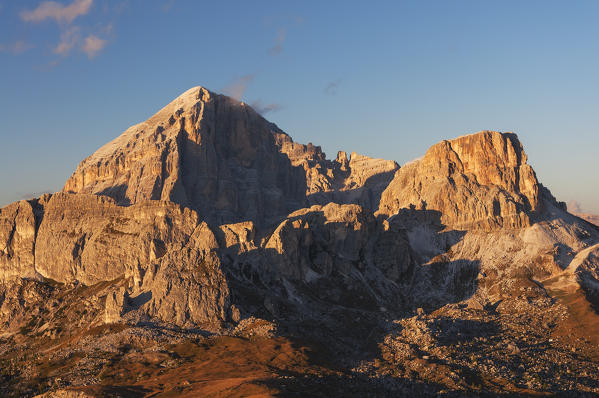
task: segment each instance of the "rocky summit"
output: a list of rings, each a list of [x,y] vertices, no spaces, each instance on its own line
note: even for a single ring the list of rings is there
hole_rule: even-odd
[[[274,396],[516,396],[543,395],[586,396],[599,394],[599,227],[573,215],[539,182],[515,133],[483,131],[434,144],[422,158],[401,166],[393,161],[340,152],[331,161],[318,146],[300,144],[244,103],[196,86],[181,95],[146,121],[131,127],[80,163],[61,192],[11,204],[0,210],[0,395],[17,397]]]

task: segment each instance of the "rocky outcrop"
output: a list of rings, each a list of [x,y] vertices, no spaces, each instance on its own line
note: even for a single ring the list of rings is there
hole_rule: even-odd
[[[519,228],[531,225],[531,215],[542,208],[540,185],[532,168],[526,163],[527,157],[515,134],[484,131],[479,133],[465,136],[452,140],[440,142],[429,149],[424,157],[402,167],[382,195],[379,214],[391,215],[403,208],[410,208],[440,211],[442,223],[454,229],[475,229],[495,230],[501,228]]]
[[[35,264],[36,271],[44,277],[60,282],[67,283],[75,280],[87,284],[92,284],[138,273],[137,269],[157,261],[168,252],[183,249],[200,222],[197,213],[168,202],[149,201],[130,207],[120,207],[109,197],[93,195],[59,193],[52,196],[43,209],[43,218],[39,228],[35,252],[36,259]]]
[[[594,307],[596,312],[599,307],[599,244],[596,244],[578,252],[566,270],[566,274],[570,274],[572,279],[574,279],[576,283],[572,283],[575,287],[578,283],[583,290],[587,299]]]
[[[25,201],[21,201],[8,205],[0,210],[0,280],[14,278],[14,277],[31,278],[37,277],[34,267],[35,259],[36,223],[35,210],[31,202]]]
[[[118,204],[125,205],[142,202],[150,199],[171,201],[198,211],[204,219],[216,224],[245,220],[262,223],[302,206],[305,200],[305,177],[302,169],[293,167],[287,157],[279,151],[277,140],[292,141],[289,137],[246,105],[227,97],[215,94],[201,87],[195,87],[185,92],[145,122],[133,126],[82,162],[63,188],[67,192],[103,194],[112,197]]]
[[[333,199],[345,202],[358,203],[374,208],[383,189],[380,185],[386,178],[387,182],[398,167],[395,162],[372,159],[354,153],[349,161],[328,161],[319,146],[297,144],[275,125],[267,121],[247,105],[222,95],[215,94],[202,87],[195,87],[185,92],[146,121],[131,127],[83,161],[64,186],[64,192],[100,194],[110,196],[120,205],[128,205],[150,200],[167,200],[197,211],[203,219],[213,225],[249,221],[262,225],[272,224],[293,210],[304,207],[306,203],[306,195],[322,192],[355,190],[365,186],[364,191],[347,198],[340,196]]]
[[[61,283],[112,284],[105,294],[103,323],[125,322],[133,311],[181,326],[217,328],[222,322],[253,314],[261,308],[276,317],[282,313],[281,300],[296,304],[302,312],[324,304],[371,310],[382,308],[404,311],[420,307],[433,308],[480,292],[479,271],[496,276],[511,272],[497,268],[496,248],[519,248],[511,263],[535,263],[534,276],[541,278],[558,271],[569,255],[585,248],[576,242],[586,231],[572,220],[552,228],[568,238],[547,234],[547,227],[531,226],[534,215],[553,208],[552,220],[567,216],[537,181],[514,134],[484,132],[433,145],[423,158],[400,169],[395,162],[340,152],[334,161],[328,161],[318,146],[298,144],[244,106],[200,88],[190,90],[148,121],[129,131],[82,163],[66,186],[84,192],[47,195],[40,199],[13,204],[0,211],[3,278],[22,277],[53,280]],[[226,206],[211,194],[190,202],[188,192],[209,180],[233,190],[222,193]],[[160,171],[161,191],[158,201],[145,191],[148,170],[170,170],[175,163],[179,169],[168,177]],[[160,131],[166,143],[171,136],[173,145],[157,146],[157,133],[147,134],[148,126],[165,125],[163,119],[175,121]],[[285,202],[285,197],[299,199],[265,214],[260,207],[271,199]],[[508,228],[529,231],[521,237],[501,231]],[[251,195],[259,202],[247,202],[247,211],[238,206]],[[305,200],[313,205],[285,213]],[[273,175],[270,171],[287,167],[283,174]],[[218,121],[224,114],[231,117],[224,125]],[[221,165],[212,171],[208,158]],[[167,151],[165,156],[151,152],[157,148]],[[498,235],[477,234],[481,231],[496,231]],[[536,237],[528,244],[526,236]],[[221,224],[211,227],[206,221]]]
[[[252,285],[265,292],[265,305],[271,314],[278,314],[275,301],[285,298],[309,313],[322,305],[339,305],[349,308],[375,309],[380,308],[399,309],[404,302],[402,286],[411,284],[414,271],[414,264],[405,231],[397,226],[377,222],[371,211],[358,205],[330,203],[324,206],[316,205],[290,213],[273,231],[261,236],[250,222],[221,226],[220,241],[225,265],[229,278],[242,286]]]
[[[356,204],[371,210],[377,210],[382,193],[389,183],[400,166],[394,161],[371,158],[353,152],[350,157],[344,152],[340,151],[334,161],[322,159],[317,162],[303,159],[299,160],[292,160],[293,164],[301,165],[306,172],[307,179],[309,183],[307,191],[309,205],[325,205],[331,202],[342,204]]]
[[[228,300],[229,291],[220,263],[216,238],[205,222],[201,222],[197,213],[173,203],[158,201],[148,201],[127,207],[118,206],[113,200],[105,196],[58,193],[35,202],[41,223],[37,229],[32,205],[27,202],[19,202],[1,210],[6,224],[2,231],[12,231],[12,237],[5,238],[6,246],[2,270],[4,277],[44,278],[61,283],[80,283],[91,285],[123,278],[128,280],[126,289],[118,289],[107,295],[105,322],[117,322],[126,311],[133,309],[181,326],[217,324],[228,319],[230,312]]]
[[[205,326],[210,324],[212,329],[218,329],[223,321],[231,320],[234,309],[230,307],[229,296],[229,289],[217,250],[218,246],[215,236],[206,223],[201,223],[196,228],[184,246],[175,250],[167,250],[164,255],[149,265],[149,269],[140,271],[142,275],[139,288],[134,287],[133,291],[136,296],[132,298],[132,302],[139,301],[144,304],[148,314],[177,325],[188,326],[200,325]]]
[[[243,346],[251,335],[272,338],[295,336],[329,346],[351,370],[345,374],[375,376],[379,385],[412,378],[437,382],[431,375],[459,381],[481,393],[477,374],[493,374],[493,387],[502,390],[501,377],[525,386],[536,379],[509,372],[505,352],[524,354],[513,360],[518,373],[531,358],[544,366],[534,368],[535,375],[547,373],[555,358],[573,357],[580,367],[565,366],[561,375],[586,381],[596,389],[596,381],[585,374],[590,365],[569,339],[573,324],[585,329],[599,323],[594,307],[599,309],[599,229],[568,213],[538,181],[515,134],[486,131],[435,144],[422,158],[400,168],[395,162],[339,152],[335,160],[328,160],[319,146],[299,144],[244,104],[196,86],[179,97],[147,121],[132,127],[81,163],[61,193],[15,203],[0,210],[0,340],[0,358],[8,369],[0,377],[5,383],[29,373],[47,388],[47,381],[65,373],[65,384],[55,384],[57,394],[75,394],[75,387],[97,382],[100,374],[105,387],[127,380],[120,371],[112,381],[105,376],[117,360],[153,369],[147,376],[156,381],[169,369],[186,375],[205,367],[209,346],[224,335],[238,336]],[[131,392],[151,393],[141,389],[144,374],[136,366],[131,372]],[[500,366],[474,355],[484,344]],[[195,340],[168,355],[172,342],[191,337]],[[564,345],[555,346],[561,328],[568,334]],[[151,357],[164,358],[151,365],[141,359],[151,351]],[[189,366],[192,355],[200,355],[201,367]],[[207,331],[222,335],[217,338],[197,339]],[[197,381],[177,379],[178,388]],[[230,356],[230,341],[225,343],[225,357]],[[540,358],[552,349],[558,356]],[[520,343],[502,344],[503,337]],[[147,341],[158,342],[150,351]]]

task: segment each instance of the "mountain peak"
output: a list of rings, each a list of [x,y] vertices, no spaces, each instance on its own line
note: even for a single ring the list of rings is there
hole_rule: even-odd
[[[204,217],[218,222],[245,219],[261,219],[271,213],[286,214],[289,207],[297,208],[305,194],[293,184],[281,185],[276,182],[297,179],[288,160],[278,151],[277,136],[290,140],[282,131],[250,108],[235,100],[212,92],[198,85],[184,92],[147,120],[131,127],[83,161],[65,184],[63,191],[77,193],[90,193],[108,195],[121,205],[127,205],[150,199],[172,201],[201,212]],[[238,190],[240,181],[245,181],[242,192]]]
[[[65,184],[64,192],[108,195],[121,205],[129,205],[148,200],[168,200],[198,211],[205,220],[217,224],[251,220],[259,224],[273,222],[308,203],[326,203],[333,200],[344,203],[356,203],[372,209],[377,207],[380,194],[398,167],[396,162],[370,158],[353,153],[344,165],[327,159],[319,146],[298,144],[275,125],[241,102],[198,86],[187,90],[147,120],[131,127],[83,161]],[[345,191],[336,197],[332,191]]]
[[[527,157],[520,142],[515,134],[492,131],[482,131],[477,133],[463,136],[450,140],[444,140],[430,147],[424,157],[403,167],[382,195],[380,214],[395,214],[399,209],[414,207],[420,209],[433,210],[441,213],[443,223],[454,228],[471,228],[494,229],[505,227],[517,228],[529,225],[532,213],[540,208],[541,203],[539,195],[540,187],[532,167],[526,163]]]

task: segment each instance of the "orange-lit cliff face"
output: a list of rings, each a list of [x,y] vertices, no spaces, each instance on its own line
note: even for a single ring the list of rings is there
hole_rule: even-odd
[[[412,206],[416,208],[439,211],[442,223],[457,229],[480,228],[490,230],[505,228],[519,228],[531,225],[530,215],[542,207],[539,184],[533,170],[526,162],[527,157],[515,134],[486,131],[441,142],[431,147],[423,158],[402,167],[383,194],[379,212],[388,215],[394,214],[400,209]]]

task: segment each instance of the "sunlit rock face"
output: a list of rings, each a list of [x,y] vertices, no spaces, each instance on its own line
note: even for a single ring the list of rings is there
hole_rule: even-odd
[[[558,376],[597,387],[596,378],[581,378],[571,369],[588,370],[583,340],[570,339],[571,325],[583,330],[599,323],[595,308],[599,308],[599,229],[571,214],[539,183],[515,134],[486,131],[434,144],[423,157],[400,168],[397,162],[341,152],[330,161],[318,146],[300,144],[242,103],[197,87],[184,93],[147,121],[132,127],[81,163],[62,192],[0,208],[0,337],[7,336],[38,355],[39,345],[85,339],[86,357],[102,365],[82,379],[79,364],[68,380],[73,386],[98,382],[96,376],[115,363],[104,364],[93,350],[99,347],[145,367],[148,362],[120,351],[135,341],[140,353],[162,356],[165,343],[210,332],[231,336],[298,337],[332,348],[353,376],[359,368],[383,385],[413,379],[438,382],[437,374],[458,382],[468,391],[473,374],[491,374],[494,388],[504,393],[496,380],[524,380],[522,364],[540,374],[547,364],[570,363]],[[160,372],[182,365],[178,359],[159,364]],[[52,346],[71,358],[73,346]],[[529,355],[541,346],[552,358]],[[566,330],[567,337],[560,346],[555,336]],[[514,360],[504,361],[507,346]],[[491,356],[502,366],[488,366]],[[395,391],[380,396],[403,395]]]
[[[175,325],[217,324],[229,318],[228,300],[229,292],[221,267],[216,238],[206,223],[201,221],[196,212],[166,201],[147,201],[126,207],[119,206],[109,197],[96,195],[59,193],[47,195],[38,201],[16,203],[1,210],[3,225],[1,234],[13,234],[6,245],[1,265],[2,279],[33,278],[64,283],[79,283],[90,285],[127,278],[127,295],[131,297],[145,297],[145,300],[132,300],[134,308],[140,307],[143,312]],[[116,319],[114,314],[125,310],[127,303],[122,293],[118,297],[112,292],[108,301],[107,319]],[[37,227],[32,213],[35,205],[39,222]]]
[[[63,192],[13,204],[0,211],[0,262],[3,280],[23,278],[89,285],[111,283],[103,315],[106,322],[120,322],[130,309],[180,326],[213,325],[239,318],[239,306],[248,314],[263,305],[273,317],[280,313],[276,303],[289,299],[303,311],[311,312],[315,297],[325,303],[369,310],[380,308],[406,312],[418,307],[434,308],[476,294],[485,302],[503,297],[487,290],[488,279],[509,278],[524,263],[536,278],[544,278],[567,267],[566,260],[588,244],[578,237],[585,229],[572,220],[547,223],[566,215],[538,181],[515,134],[485,131],[432,145],[424,157],[401,168],[396,162],[340,151],[334,160],[328,160],[319,146],[299,144],[243,103],[198,87],[187,91],[146,121],[134,126],[84,160],[66,183]],[[261,292],[258,306],[250,307],[239,287]],[[493,276],[481,282],[480,273]],[[560,256],[545,255],[557,250]]]
[[[352,154],[351,159],[327,160],[320,147],[296,143],[275,125],[267,121],[247,105],[222,95],[215,94],[202,87],[195,87],[185,92],[146,121],[131,127],[83,161],[64,186],[64,192],[100,194],[110,196],[120,205],[129,205],[148,200],[162,200],[171,201],[198,211],[202,218],[213,224],[231,223],[250,220],[260,225],[274,223],[280,217],[307,204],[307,196],[322,192],[349,191],[338,199],[374,208],[384,187],[381,183],[390,180],[398,165],[394,162]]]
[[[14,277],[33,278],[37,275],[34,268],[35,254],[36,228],[36,219],[35,214],[36,210],[30,202],[26,201],[19,201],[0,209],[0,280]]]
[[[531,215],[541,209],[540,187],[533,169],[526,163],[527,157],[520,142],[515,134],[484,131],[478,133],[440,142],[429,149],[423,158],[403,166],[383,193],[379,210],[380,214],[390,215],[402,208],[410,208],[434,210],[441,212],[441,222],[456,229],[476,229],[494,230],[500,228],[520,228],[531,224]]]
[[[288,158],[279,151],[279,144],[292,141],[287,135],[248,106],[225,96],[215,94],[201,87],[195,87],[185,92],[145,122],[131,127],[114,140],[101,148],[81,163],[73,175],[65,184],[64,191],[109,195],[120,205],[128,205],[152,199],[172,201],[198,211],[204,219],[217,223],[251,220],[261,223],[302,206],[305,200],[305,176],[302,169],[292,166]]]

